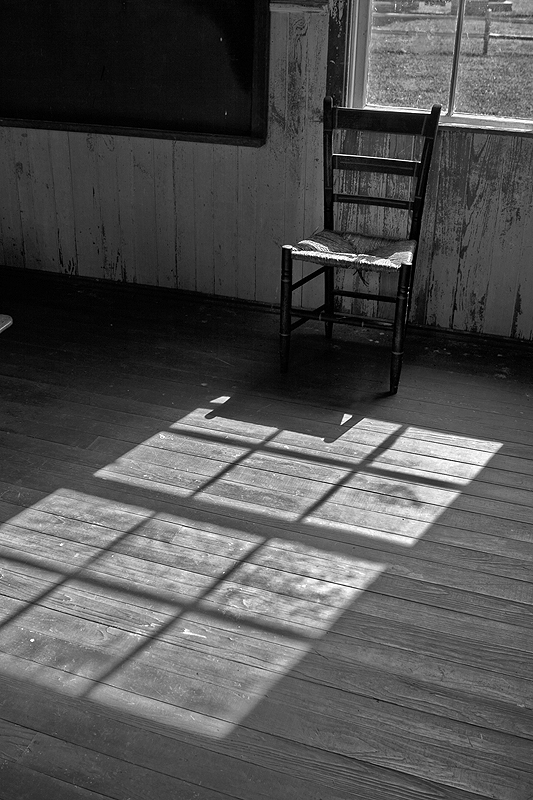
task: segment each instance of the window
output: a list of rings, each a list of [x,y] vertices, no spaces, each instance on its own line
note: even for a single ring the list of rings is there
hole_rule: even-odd
[[[354,0],[351,36],[348,103],[357,106],[429,108],[435,102],[441,103],[443,111],[442,121],[533,131],[533,0]]]

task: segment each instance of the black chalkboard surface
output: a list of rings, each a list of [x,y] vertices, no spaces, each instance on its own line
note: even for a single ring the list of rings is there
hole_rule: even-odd
[[[269,0],[0,0],[0,124],[109,132],[173,138],[219,139],[259,145],[266,135],[269,22]]]

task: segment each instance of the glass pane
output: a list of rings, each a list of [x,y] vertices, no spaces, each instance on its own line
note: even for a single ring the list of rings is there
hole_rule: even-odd
[[[490,2],[493,9],[487,21],[485,0],[466,0],[455,109],[459,113],[478,114],[525,119],[533,119],[533,0],[514,0],[503,2]],[[502,35],[506,37],[530,37],[530,39],[498,38]]]
[[[371,105],[405,106],[414,108],[429,109],[435,102],[447,109],[456,23],[456,14],[452,12],[452,3],[435,0],[425,3],[418,0],[374,0],[369,55],[367,94],[366,102]]]

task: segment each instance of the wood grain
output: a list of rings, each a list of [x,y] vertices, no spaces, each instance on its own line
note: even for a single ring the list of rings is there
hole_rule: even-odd
[[[209,799],[412,800],[526,800],[532,792],[533,594],[531,587],[533,438],[530,376],[508,356],[509,377],[506,383],[485,368],[499,348],[468,353],[447,343],[456,368],[427,355],[428,339],[415,336],[416,358],[406,361],[403,393],[387,402],[374,396],[381,349],[362,345],[357,355],[363,374],[350,370],[354,349],[345,341],[316,371],[301,366],[293,383],[278,380],[274,317],[246,307],[183,300],[176,315],[175,296],[100,284],[67,283],[64,294],[42,273],[19,284],[11,278],[5,300],[18,323],[2,334],[0,371],[0,670],[5,688],[0,701],[0,798],[192,797]],[[93,307],[101,308],[101,331],[94,331]],[[50,330],[41,324],[53,311],[57,323]]]
[[[339,0],[329,0],[329,15],[319,0],[272,3],[268,139],[262,148],[242,148],[117,136],[3,128],[0,162],[3,189],[0,204],[1,257],[5,265],[99,278],[172,287],[274,304],[278,302],[280,244],[297,241],[321,224],[320,108],[326,91],[328,22],[344,12]],[[531,340],[533,311],[531,188],[525,177],[531,173],[532,140],[517,133],[493,133],[446,127],[441,129],[430,189],[414,292],[412,319],[420,325]],[[299,301],[306,306],[318,305],[318,290],[305,290]],[[339,280],[352,284],[352,275],[343,275]],[[379,222],[380,210],[367,222]]]

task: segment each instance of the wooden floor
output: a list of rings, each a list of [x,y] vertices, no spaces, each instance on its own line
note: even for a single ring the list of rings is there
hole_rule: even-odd
[[[0,799],[5,800],[264,800],[523,800],[533,797],[533,349],[411,333],[399,395],[386,398],[388,362],[383,336],[359,333],[327,343],[318,327],[295,333],[291,374],[281,377],[277,365],[277,318],[269,312],[155,292],[52,281],[5,271],[1,307],[15,322],[0,338],[0,544],[1,548],[0,701]]]

